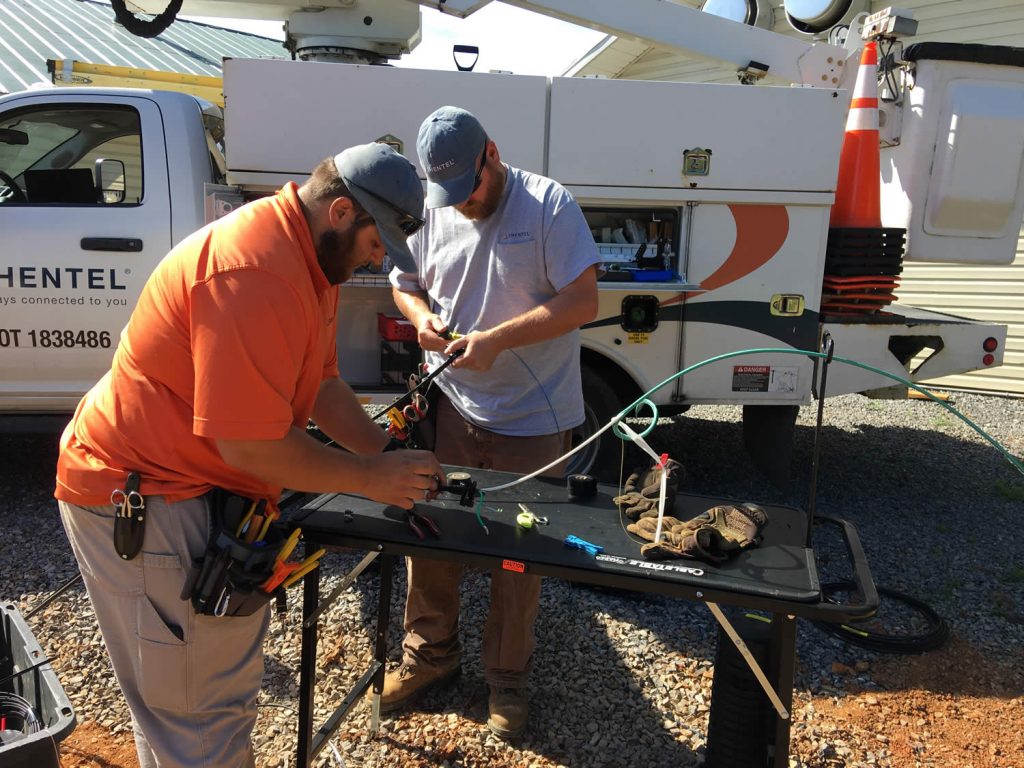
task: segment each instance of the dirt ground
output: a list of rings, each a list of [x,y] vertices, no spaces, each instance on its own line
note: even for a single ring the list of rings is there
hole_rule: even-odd
[[[918,656],[883,656],[872,668],[872,678],[886,690],[860,693],[837,701],[830,699],[813,701],[822,718],[889,745],[893,767],[979,768],[983,766],[1021,768],[1024,764],[1024,654],[1018,648],[1011,657],[994,662],[955,637],[941,650]]]
[[[61,744],[60,751],[62,768],[137,768],[138,764],[134,742],[129,734],[113,734],[107,729],[94,722],[86,721],[78,723],[74,731]]]
[[[941,650],[918,656],[882,656],[873,663],[870,676],[884,690],[852,691],[845,697],[813,697],[812,702],[819,721],[841,732],[848,743],[870,743],[889,746],[892,768],[983,768],[1024,768],[1024,650],[1018,649],[1013,656],[994,661],[955,637]],[[131,736],[123,734],[114,735],[94,722],[81,722],[61,746],[62,768],[134,768],[138,765]],[[808,766],[842,766],[836,759],[804,754],[799,740],[791,745],[791,754]]]

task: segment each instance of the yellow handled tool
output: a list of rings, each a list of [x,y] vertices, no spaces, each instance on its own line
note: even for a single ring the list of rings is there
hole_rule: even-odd
[[[298,542],[301,535],[301,529],[296,528],[289,536],[276,557],[277,562],[282,563],[286,561],[294,549]]]
[[[257,502],[253,500],[248,510],[243,517],[236,531],[236,538],[239,538],[246,529],[246,526],[249,524],[253,517],[257,506]]]
[[[304,561],[300,567],[283,582],[283,587],[288,588],[299,580],[312,570],[317,567],[319,559],[325,554],[326,550],[322,548]]]

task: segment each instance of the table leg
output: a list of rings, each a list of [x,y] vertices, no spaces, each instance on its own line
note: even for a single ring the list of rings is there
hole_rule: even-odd
[[[387,653],[387,635],[390,622],[390,608],[393,579],[393,573],[396,558],[391,555],[382,555],[380,566],[380,584],[376,636],[374,656],[377,665],[377,669],[373,679],[373,690],[370,734],[375,737],[379,733],[380,711],[380,700],[384,682]]]
[[[318,635],[318,622],[312,621],[307,623],[306,618],[317,611],[319,596],[320,569],[316,568],[303,579],[303,623],[301,633],[299,716],[296,765],[300,768],[308,768],[312,758],[311,752],[315,685],[315,669]],[[316,542],[309,541],[306,546],[306,551],[314,551],[318,548]]]
[[[771,626],[771,675],[775,683],[775,689],[790,716],[786,719],[774,717],[774,736],[773,740],[774,752],[773,768],[788,768],[790,734],[793,714],[792,700],[796,654],[796,620],[794,616],[783,614],[773,614]]]

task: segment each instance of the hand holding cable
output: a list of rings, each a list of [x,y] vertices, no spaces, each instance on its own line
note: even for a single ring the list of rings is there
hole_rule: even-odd
[[[462,355],[453,365],[454,368],[478,371],[486,371],[491,369],[497,357],[504,350],[495,337],[487,331],[474,331],[464,336],[452,335],[453,339],[444,350],[445,355]]]
[[[424,316],[417,325],[417,341],[422,350],[428,351],[442,352],[450,339],[448,324],[439,316],[435,314],[430,314]]]
[[[416,503],[432,497],[439,487],[445,480],[444,472],[433,453],[420,450],[397,450],[363,458],[367,465],[364,475],[364,486],[356,491],[371,500],[409,510]]]

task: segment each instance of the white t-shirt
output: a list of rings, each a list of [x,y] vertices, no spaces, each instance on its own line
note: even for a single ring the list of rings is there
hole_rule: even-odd
[[[568,191],[551,179],[509,167],[502,199],[494,214],[481,221],[470,221],[452,207],[427,210],[425,226],[408,241],[418,268],[418,275],[393,270],[389,280],[402,291],[427,292],[432,310],[459,334],[492,328],[549,300],[600,260],[590,229],[576,201]],[[484,428],[501,434],[527,436],[556,433],[579,425],[584,418],[579,361],[580,333],[577,329],[554,339],[501,352],[490,370],[482,372],[449,368],[435,380],[463,417]],[[425,353],[431,371],[445,359],[441,353]]]

